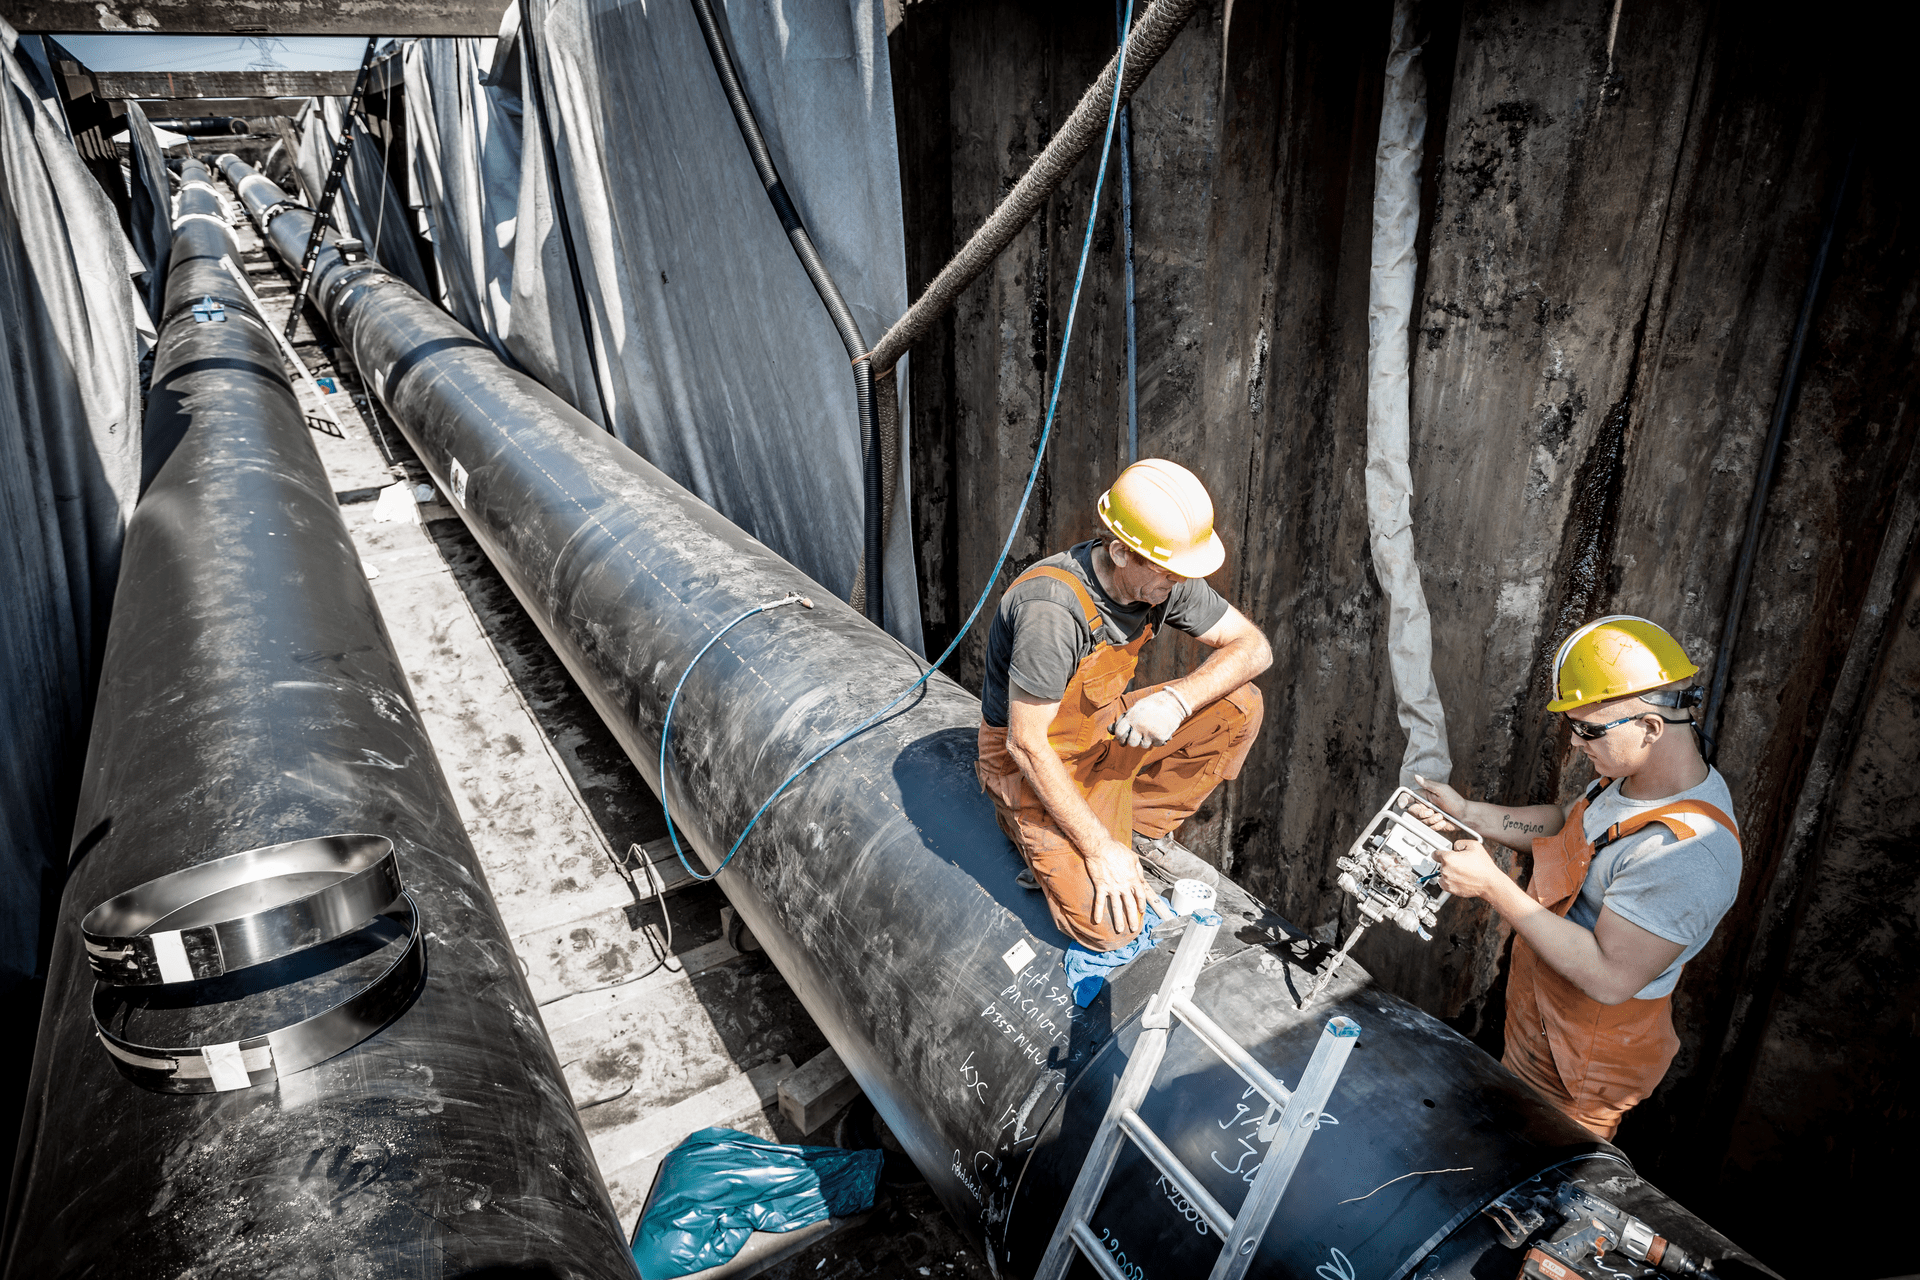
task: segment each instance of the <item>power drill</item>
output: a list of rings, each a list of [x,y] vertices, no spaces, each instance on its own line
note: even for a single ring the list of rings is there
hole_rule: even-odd
[[[1561,1183],[1550,1196],[1538,1194],[1515,1203],[1517,1197],[1507,1196],[1488,1208],[1512,1248],[1528,1243],[1520,1274],[1521,1280],[1618,1280],[1619,1276],[1645,1273],[1604,1265],[1609,1252],[1680,1280],[1715,1280],[1709,1265],[1656,1234],[1649,1225],[1617,1207],[1570,1184]],[[1552,1213],[1561,1220],[1553,1231],[1535,1237]]]

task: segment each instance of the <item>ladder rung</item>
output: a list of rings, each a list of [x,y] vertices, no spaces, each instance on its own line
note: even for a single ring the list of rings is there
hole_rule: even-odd
[[[1085,1222],[1074,1222],[1070,1229],[1071,1237],[1082,1253],[1099,1273],[1108,1280],[1131,1280],[1116,1264],[1103,1242],[1094,1236]]]
[[[1198,1182],[1188,1169],[1134,1111],[1128,1109],[1119,1116],[1119,1124],[1122,1130],[1175,1186],[1177,1190],[1200,1214],[1219,1239],[1225,1240],[1233,1229],[1235,1219]]]
[[[1190,999],[1178,999],[1171,1010],[1184,1022],[1222,1059],[1270,1101],[1284,1107],[1293,1094],[1254,1060],[1237,1041],[1194,1005]]]

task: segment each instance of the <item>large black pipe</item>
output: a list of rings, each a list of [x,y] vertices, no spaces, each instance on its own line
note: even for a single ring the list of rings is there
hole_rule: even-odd
[[[150,445],[164,457],[129,526],[8,1211],[3,1260],[7,1277],[472,1276],[632,1277],[633,1267],[547,1038],[395,655],[270,333],[220,259],[237,258],[204,167],[187,162],[148,415]],[[382,1031],[320,1066],[245,1090],[188,1096],[150,1091],[123,1077],[91,1032],[89,973],[77,924],[91,905],[154,877],[249,848],[343,831],[390,837],[426,928],[427,978],[417,1000]],[[274,966],[188,987],[189,1007],[168,1010],[164,999],[137,1016],[191,1038],[249,1016],[279,1023],[365,979],[394,941],[364,934]]]
[[[982,1239],[1000,1270],[1025,1274],[1039,1258],[1168,957],[1166,947],[1135,961],[1089,1009],[1075,1009],[1060,974],[1063,943],[1038,896],[1016,886],[1018,863],[972,773],[979,701],[940,675],[901,711],[824,759],[772,807],[719,882],[952,1214]],[[330,248],[319,260],[317,297],[329,322],[480,542],[710,869],[791,767],[909,685],[920,669],[898,644],[529,378],[503,367],[486,346],[405,285],[371,264],[348,265]],[[1364,1029],[1319,1133],[1255,1260],[1254,1275],[1314,1279],[1339,1250],[1348,1277],[1490,1276],[1519,1270],[1475,1224],[1483,1205],[1538,1176],[1602,1183],[1694,1252],[1725,1254],[1733,1248],[1635,1177],[1621,1155],[1543,1104],[1503,1068],[1441,1023],[1372,986],[1352,965],[1310,1013],[1292,1007],[1309,976],[1296,962],[1306,945],[1286,923],[1222,880],[1226,928],[1194,999],[1284,1081],[1295,1082],[1330,1014],[1350,1015]],[[1261,1107],[1183,1031],[1175,1037],[1146,1117],[1230,1211],[1244,1194]],[[1139,1159],[1124,1159],[1095,1225],[1148,1277],[1205,1275],[1217,1250]],[[255,217],[274,212],[268,240],[283,257],[298,257],[311,217],[234,157],[221,163]],[[665,703],[696,651],[744,609],[792,591],[814,596],[817,609],[769,611],[735,628],[692,670],[680,692],[666,778],[655,767]]]

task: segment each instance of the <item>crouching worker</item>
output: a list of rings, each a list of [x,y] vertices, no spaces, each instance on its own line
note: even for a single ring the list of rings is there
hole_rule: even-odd
[[[1226,551],[1213,529],[1213,505],[1197,477],[1175,463],[1148,459],[1127,468],[1097,504],[1103,534],[1032,566],[1004,592],[989,633],[977,772],[1005,831],[1020,852],[1062,932],[1092,951],[1116,950],[1140,934],[1149,896],[1133,841],[1169,838],[1221,782],[1237,775],[1259,730],[1263,702],[1250,680],[1271,665],[1271,651],[1264,635],[1202,580],[1221,566]],[[1127,692],[1143,648],[1163,626],[1185,631],[1215,652],[1180,680]]]
[[[1657,1087],[1678,1049],[1670,1002],[1683,965],[1704,947],[1736,897],[1742,862],[1730,795],[1723,777],[1704,761],[1688,710],[1700,701],[1700,690],[1687,684],[1699,671],[1669,633],[1645,619],[1613,615],[1578,629],[1560,646],[1555,662],[1556,698],[1547,709],[1563,715],[1598,778],[1563,814],[1558,806],[1505,807],[1466,801],[1449,786],[1421,781],[1426,793],[1440,808],[1504,846],[1534,854],[1532,878],[1524,890],[1498,868],[1482,844],[1461,840],[1443,857],[1440,884],[1451,893],[1486,900],[1515,931],[1505,1021],[1505,1065],[1561,1110],[1603,1138],[1612,1138],[1623,1116]]]

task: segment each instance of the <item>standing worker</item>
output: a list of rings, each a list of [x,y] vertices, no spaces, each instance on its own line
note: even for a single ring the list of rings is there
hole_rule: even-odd
[[[1004,830],[1019,850],[1062,932],[1094,952],[1120,948],[1141,932],[1149,896],[1135,847],[1168,839],[1222,781],[1237,776],[1260,727],[1263,700],[1250,681],[1272,663],[1267,638],[1202,579],[1222,565],[1226,550],[1213,528],[1213,504],[1196,476],[1173,462],[1146,459],[1127,468],[1098,502],[1101,533],[1026,570],[1004,592],[989,633],[977,770]],[[1214,651],[1197,669],[1177,680],[1126,693],[1144,646],[1165,625],[1187,632]]]
[[[1622,1117],[1660,1083],[1678,1049],[1670,1000],[1683,965],[1702,950],[1737,894],[1742,862],[1731,797],[1723,776],[1705,762],[1688,709],[1700,704],[1696,667],[1666,630],[1642,618],[1616,614],[1576,629],[1555,654],[1553,711],[1562,714],[1598,777],[1564,814],[1557,805],[1506,807],[1468,801],[1448,785],[1419,780],[1427,796],[1442,810],[1509,848],[1534,854],[1533,876],[1524,891],[1496,865],[1482,843],[1460,840],[1441,859],[1440,885],[1452,894],[1486,900],[1515,932],[1507,998],[1504,1063],[1555,1106],[1603,1138],[1612,1138]],[[1445,831],[1445,820],[1428,814],[1429,824]]]

